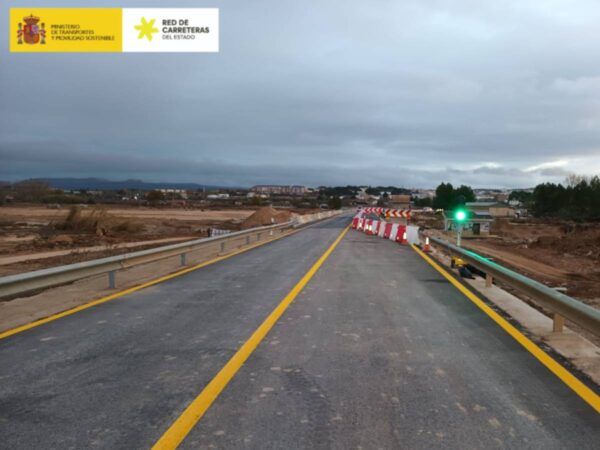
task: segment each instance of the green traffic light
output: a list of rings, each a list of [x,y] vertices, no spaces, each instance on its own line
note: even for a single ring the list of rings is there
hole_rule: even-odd
[[[456,210],[454,216],[455,220],[459,222],[463,222],[466,218],[467,216],[465,211],[463,210]]]

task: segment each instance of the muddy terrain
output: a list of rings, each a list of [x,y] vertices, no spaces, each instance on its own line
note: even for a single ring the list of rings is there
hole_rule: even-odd
[[[55,209],[36,206],[26,207],[0,207],[0,276],[40,269],[144,249],[181,241],[206,237],[215,229],[232,231],[287,221],[295,214],[307,214],[313,210],[279,210],[269,207],[257,209],[166,209],[142,207],[138,208],[86,207],[66,207]]]

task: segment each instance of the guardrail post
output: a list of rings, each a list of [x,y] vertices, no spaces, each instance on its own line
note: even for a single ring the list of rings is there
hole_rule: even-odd
[[[553,317],[553,332],[562,332],[563,330],[564,325],[565,321],[564,317],[554,312]]]
[[[272,236],[273,236],[273,230],[270,230],[269,235]]]
[[[224,241],[220,243],[220,251],[222,254],[225,250],[225,243]]]
[[[181,255],[180,253],[180,264],[181,266],[185,266],[186,264],[186,253],[182,253]]]
[[[493,281],[493,277],[488,273],[486,273],[485,283],[485,287],[489,288],[492,287]]]
[[[115,289],[116,287],[116,271],[113,270],[108,272],[108,279],[109,289]]]

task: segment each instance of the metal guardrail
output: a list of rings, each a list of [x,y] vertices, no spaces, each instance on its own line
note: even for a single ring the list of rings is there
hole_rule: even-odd
[[[223,253],[226,249],[228,242],[237,240],[245,237],[241,245],[250,245],[255,234],[254,242],[260,241],[263,234],[286,228],[295,228],[339,215],[344,213],[338,210],[324,212],[302,216],[297,216],[294,220],[280,224],[266,226],[200,239],[104,258],[46,269],[13,275],[0,278],[0,298],[13,296],[24,293],[72,282],[81,279],[103,274],[108,274],[108,288],[113,290],[116,286],[116,271],[134,266],[158,261],[166,258],[180,256],[180,266],[185,266],[187,262],[187,254],[213,244],[220,243],[219,252]]]
[[[291,221],[285,223],[249,229],[224,235],[190,241],[109,257],[46,269],[13,275],[0,278],[0,298],[6,297],[63,284],[92,276],[108,273],[108,287],[114,290],[116,282],[116,271],[138,265],[156,261],[171,257],[180,256],[180,264],[185,267],[187,253],[198,250],[211,244],[220,243],[220,253],[226,250],[227,242],[246,237],[241,245],[247,245],[251,243],[251,238],[255,235],[254,242],[260,241],[263,234],[295,226],[295,222]]]
[[[597,336],[600,336],[600,311],[543,284],[504,267],[474,252],[457,246],[436,237],[430,237],[432,242],[448,250],[473,266],[486,273],[486,285],[491,286],[492,278],[496,278],[522,292],[553,313],[553,331],[562,331],[565,318],[588,330]]]

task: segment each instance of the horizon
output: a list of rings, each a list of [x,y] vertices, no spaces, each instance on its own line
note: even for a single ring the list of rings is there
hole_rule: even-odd
[[[287,186],[297,185],[294,183],[264,183],[252,185],[239,185],[235,186],[219,185],[215,185],[191,181],[160,181],[134,178],[120,179],[112,179],[96,177],[39,177],[35,178],[25,178],[12,181],[0,179],[0,183],[4,183],[15,184],[23,182],[39,182],[58,181],[83,182],[92,180],[101,182],[112,183],[119,183],[136,182],[153,185],[161,184],[168,185],[195,185],[200,187],[224,189],[250,189],[253,187],[262,185]],[[338,185],[299,185],[316,190],[320,187],[330,188],[335,187],[344,187],[348,186],[360,188],[375,188],[379,187],[383,188],[390,187],[415,191],[422,190],[435,190],[437,186],[442,183],[449,183],[448,181],[440,181],[435,186],[429,187],[420,187],[401,185],[346,184]],[[486,186],[476,186],[466,185],[475,190],[530,190],[535,188],[535,186],[524,187],[520,188],[502,188]],[[456,187],[461,185],[450,183]]]

